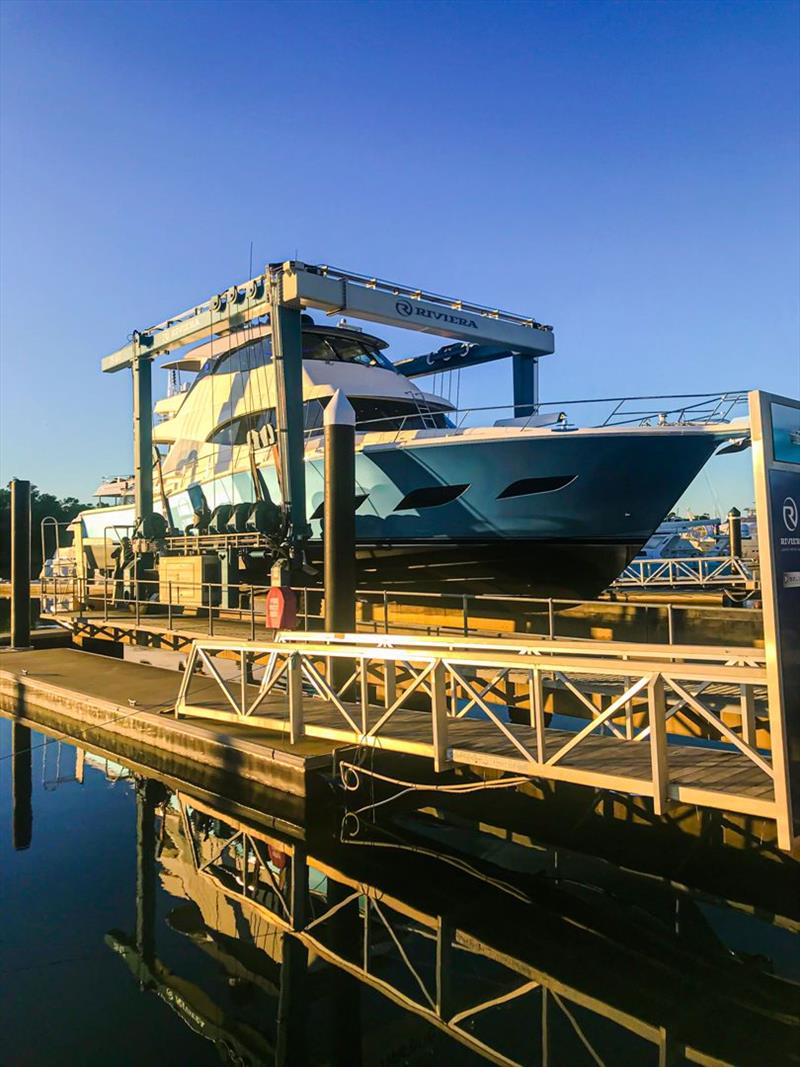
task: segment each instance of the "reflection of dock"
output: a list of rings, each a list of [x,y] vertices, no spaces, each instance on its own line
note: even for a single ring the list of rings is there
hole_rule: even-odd
[[[285,795],[265,793],[237,776],[217,777],[198,764],[156,754],[164,767],[155,778],[148,764],[154,752],[112,733],[93,751],[133,771],[137,802],[137,918],[131,932],[112,931],[107,943],[124,958],[142,988],[153,991],[193,1030],[248,1064],[319,1062],[354,1066],[374,1039],[384,1057],[393,1044],[435,1047],[445,1063],[451,1041],[496,1064],[658,1062],[755,1065],[765,1062],[798,1062],[795,1039],[800,1027],[795,988],[732,953],[723,939],[730,922],[708,922],[706,907],[752,911],[752,922],[774,922],[783,937],[797,936],[797,861],[768,847],[707,841],[705,871],[694,870],[689,842],[680,860],[667,825],[634,828],[609,818],[589,820],[574,808],[565,813],[544,788],[547,817],[536,816],[533,797],[510,794],[474,802],[489,833],[520,837],[514,826],[545,827],[554,840],[561,825],[583,855],[531,840],[529,865],[489,863],[474,832],[468,850],[450,828],[437,836],[430,815],[411,813],[382,827],[346,819],[341,840],[304,824],[303,810],[290,811]],[[364,998],[377,996],[405,1014],[379,1041],[368,1031],[387,1015]],[[168,909],[169,938],[159,919],[158,885],[187,902]],[[173,956],[175,933],[207,958],[195,968],[186,952]],[[419,801],[457,808],[455,796],[422,794]],[[334,1023],[309,1024],[324,1002]],[[671,865],[659,871],[653,856],[671,855]]]
[[[799,1023],[794,987],[737,961],[717,938],[693,902],[645,881],[638,887],[635,908],[630,907],[631,888],[611,895],[583,892],[573,881],[527,879],[424,847],[420,839],[376,836],[308,847],[236,819],[223,807],[210,807],[187,794],[177,794],[162,810],[171,847],[165,861],[171,884],[206,897],[202,912],[214,955],[229,974],[243,975],[263,989],[265,973],[275,974],[281,1005],[274,1004],[278,1063],[302,1063],[299,1042],[315,1038],[298,1034],[296,1015],[307,1002],[312,972],[321,991],[320,960],[490,1062],[506,1066],[540,1062],[672,1062],[760,1064],[767,1049],[774,1062],[799,1062],[794,1040]],[[139,974],[133,940],[114,935],[115,945]],[[361,1063],[360,1045],[351,1045],[335,1063]],[[156,991],[175,986],[159,961]],[[251,951],[262,942],[272,948],[259,965]],[[230,915],[222,927],[214,915]],[[140,905],[146,888],[140,879]]]

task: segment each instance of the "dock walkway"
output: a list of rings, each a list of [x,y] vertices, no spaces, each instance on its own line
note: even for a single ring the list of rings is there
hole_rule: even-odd
[[[293,746],[280,733],[229,722],[215,726],[208,721],[190,717],[178,719],[173,714],[181,679],[177,672],[70,649],[51,649],[29,652],[0,651],[0,708],[8,714],[35,719],[38,712],[54,713],[76,727],[72,737],[94,739],[104,732],[131,740],[218,771],[240,775],[254,782],[301,796],[306,794],[308,774],[330,766],[334,743],[310,737]],[[214,681],[198,676],[194,681],[200,696],[215,689]]]

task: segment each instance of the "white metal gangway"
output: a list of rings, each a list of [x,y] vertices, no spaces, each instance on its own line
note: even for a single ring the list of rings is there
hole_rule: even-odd
[[[286,632],[267,642],[197,639],[191,648],[176,705],[176,715],[209,717],[286,733],[294,744],[307,736],[432,759],[436,771],[460,764],[539,779],[564,782],[652,798],[656,814],[674,801],[776,819],[781,847],[790,847],[788,816],[780,802],[786,769],[783,753],[783,723],[779,708],[770,700],[763,650],[686,646],[643,646],[609,642],[488,641],[465,638],[417,638],[410,635],[314,634]],[[557,727],[545,712],[546,686],[552,682],[571,692],[584,708],[587,724],[576,732]],[[526,722],[511,722],[496,697],[509,682],[527,692]],[[694,723],[694,738],[670,745],[666,723],[679,714]],[[220,657],[239,660],[238,681],[228,670],[221,674]],[[704,734],[723,742],[724,748],[709,746]],[[333,681],[342,670],[348,676],[343,685]],[[603,692],[601,704],[590,698],[592,692]]]

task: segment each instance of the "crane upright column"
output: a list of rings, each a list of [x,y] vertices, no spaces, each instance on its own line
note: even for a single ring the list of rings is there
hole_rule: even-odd
[[[277,424],[283,508],[288,517],[287,536],[291,553],[306,540],[310,532],[307,524],[305,492],[302,357],[302,310],[286,304],[283,299],[282,268],[270,276],[270,316],[272,332],[272,348],[275,371],[277,402]]]
[[[133,414],[135,501],[136,520],[137,524],[153,515],[153,495],[152,378],[152,360],[136,352],[131,362],[133,390]]]

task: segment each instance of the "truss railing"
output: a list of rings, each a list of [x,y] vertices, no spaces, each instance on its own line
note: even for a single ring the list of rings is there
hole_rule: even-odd
[[[726,556],[698,556],[674,558],[645,558],[632,560],[613,584],[613,588],[690,587],[717,586],[755,588],[756,574],[753,565],[738,557]]]
[[[583,656],[534,645],[512,650],[430,642],[414,645],[388,641],[362,642],[361,636],[317,641],[287,636],[284,640],[248,644],[199,639],[191,647],[175,709],[176,716],[202,716],[287,732],[293,744],[307,735],[432,758],[436,771],[462,764],[651,796],[659,814],[670,798],[687,801],[716,792],[723,798],[716,806],[731,806],[756,814],[774,816],[773,770],[769,754],[757,746],[756,726],[767,719],[765,666],[747,651],[747,660],[725,650],[705,649],[703,661],[672,662],[669,658]],[[723,742],[737,761],[725,771],[746,777],[748,790],[715,790],[707,745],[694,768],[667,743],[667,722],[679,714],[697,735]],[[545,711],[545,681],[568,689],[590,719],[577,733],[551,727]],[[527,689],[527,723],[510,722],[497,696],[509,680]],[[235,675],[223,677],[220,655],[239,661]],[[332,682],[340,673],[347,676],[342,685]],[[600,706],[591,695],[604,693]],[[202,693],[196,676],[202,671]],[[763,796],[765,784],[773,799]]]

